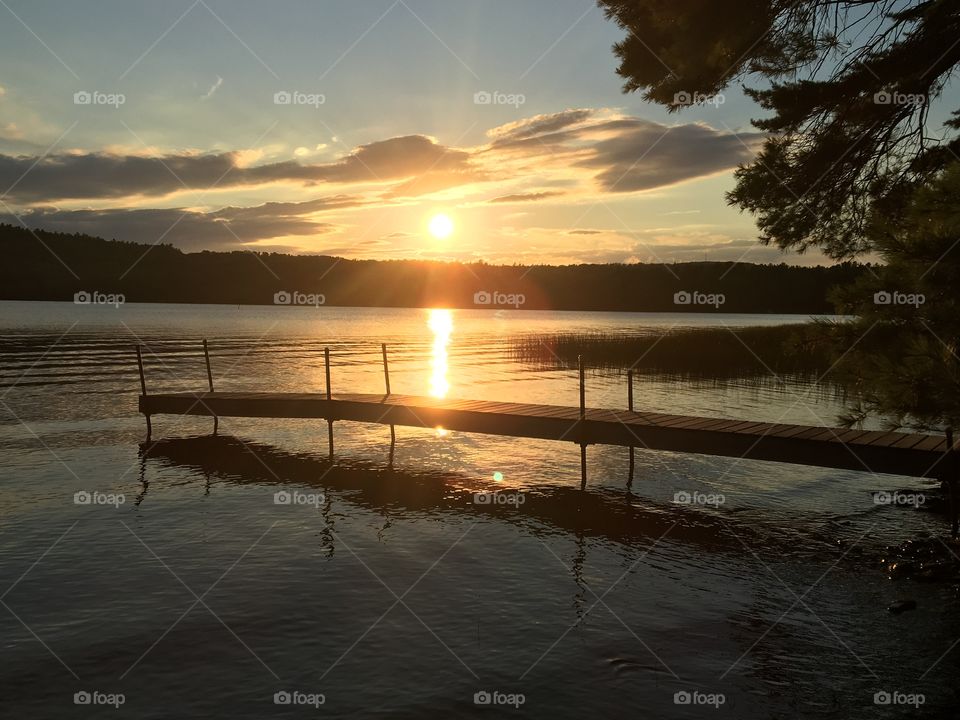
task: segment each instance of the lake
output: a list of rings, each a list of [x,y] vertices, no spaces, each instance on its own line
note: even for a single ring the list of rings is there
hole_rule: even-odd
[[[588,490],[581,492],[577,445],[398,427],[393,460],[386,426],[335,423],[336,461],[328,462],[325,422],[223,418],[215,439],[210,418],[154,417],[154,446],[145,449],[134,344],[145,345],[146,383],[152,392],[206,389],[201,338],[208,338],[217,390],[324,391],[323,348],[330,347],[334,392],[383,392],[380,342],[388,344],[392,390],[397,393],[567,405],[579,403],[576,372],[525,365],[511,349],[517,337],[571,332],[638,333],[684,328],[804,323],[804,316],[141,305],[0,302],[0,543],[1,697],[8,717],[369,717],[814,717],[867,718],[915,709],[877,706],[874,694],[885,691],[900,705],[922,693],[924,713],[953,711],[960,630],[953,587],[889,580],[880,562],[885,546],[925,532],[946,536],[944,518],[910,507],[876,505],[872,493],[902,489],[930,491],[923,480],[637,449],[632,482],[625,448],[590,447]],[[636,409],[812,425],[833,425],[843,406],[832,390],[813,383],[734,380],[694,383],[647,375],[635,379]],[[587,370],[587,404],[596,407],[626,408],[626,380],[621,372]],[[497,489],[513,501],[499,505],[476,504],[474,493]],[[917,599],[918,610],[894,617],[885,608],[897,598]],[[678,491],[713,500],[697,506],[674,503]]]

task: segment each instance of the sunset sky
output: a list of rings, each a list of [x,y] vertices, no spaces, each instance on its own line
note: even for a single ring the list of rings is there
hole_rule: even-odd
[[[817,253],[800,257],[757,246],[753,219],[724,204],[736,164],[750,159],[761,138],[748,124],[760,111],[733,88],[722,101],[671,114],[622,91],[611,46],[622,34],[590,0],[457,3],[426,0],[344,2],[224,0],[78,3],[2,0],[0,36],[6,59],[0,77],[0,220],[147,243],[168,242],[185,249],[258,249],[377,258],[481,259],[496,263],[722,260],[821,262]],[[438,240],[427,229],[436,214],[446,214],[455,224],[448,238]],[[499,93],[492,103],[477,103],[477,93]]]

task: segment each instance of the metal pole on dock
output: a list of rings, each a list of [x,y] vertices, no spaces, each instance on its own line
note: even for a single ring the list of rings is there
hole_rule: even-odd
[[[579,382],[579,398],[580,418],[582,421],[585,417],[585,379],[583,358],[581,354],[578,358]]]
[[[628,370],[627,374],[628,386],[628,409],[632,414],[634,411],[633,375],[633,370]],[[629,464],[628,487],[631,485],[634,477],[635,465],[635,449],[632,443],[629,447]]]
[[[954,436],[952,427],[946,427],[947,451],[947,468],[946,472],[949,473],[948,483],[952,528],[952,537],[957,538],[960,531],[960,498],[958,498],[958,469],[954,444]]]
[[[391,393],[387,353],[387,347],[385,343],[382,343],[382,353],[384,373],[385,380],[386,394],[388,397]]]
[[[580,445],[581,455],[581,490],[586,489],[587,475],[587,461],[586,452],[587,446],[583,439],[583,424],[585,420],[585,379],[583,357],[578,355],[579,385],[580,413],[579,413],[581,426],[580,431],[581,441]]]
[[[325,363],[326,391],[327,401],[332,399],[330,372],[330,351],[328,347],[324,349]],[[333,420],[328,417],[328,430],[329,452],[330,459],[332,460],[334,453],[334,449]]]
[[[203,338],[203,347],[207,371],[209,392],[214,393],[214,387],[212,377],[211,367],[208,349],[207,339]],[[216,435],[218,431],[218,418],[214,413],[214,427],[213,434]]]
[[[386,397],[390,396],[391,392],[389,372],[386,342],[381,344],[382,350],[383,365],[386,391]],[[392,466],[396,439],[395,434],[395,426],[390,423],[390,432],[391,440],[389,461],[389,465]]]
[[[145,382],[145,377],[142,357],[141,344],[136,345],[136,350],[141,390],[141,395],[146,398],[147,392]],[[147,429],[147,442],[151,441],[152,430],[150,414],[145,413]]]

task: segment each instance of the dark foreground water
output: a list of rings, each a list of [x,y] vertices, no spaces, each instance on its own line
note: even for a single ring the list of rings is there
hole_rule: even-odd
[[[4,717],[230,718],[319,717],[755,718],[953,716],[959,652],[960,610],[953,586],[888,580],[879,562],[885,545],[924,532],[945,535],[943,517],[913,508],[874,504],[874,491],[904,489],[929,493],[929,484],[913,479],[639,450],[632,484],[625,449],[590,448],[589,491],[579,492],[579,453],[575,445],[399,428],[392,466],[387,427],[336,424],[336,462],[328,462],[325,423],[223,419],[215,439],[208,419],[155,417],[155,445],[141,447],[145,424],[135,411],[138,388],[133,343],[145,342],[150,390],[204,389],[206,380],[199,340],[209,337],[217,389],[320,391],[324,388],[322,348],[331,347],[335,390],[381,392],[380,341],[389,343],[394,392],[576,405],[578,390],[573,372],[535,369],[512,360],[510,338],[520,334],[593,331],[632,332],[683,325],[734,325],[800,322],[802,317],[204,307],[188,306],[80,306],[52,303],[0,303],[0,700]],[[635,387],[639,409],[811,424],[832,424],[840,406],[828,390],[811,385],[738,382],[692,385],[645,377]],[[589,405],[625,407],[624,378],[610,372],[587,375]],[[895,617],[885,607],[904,596],[917,600],[918,609]],[[477,504],[474,493],[496,489],[507,503]],[[706,502],[679,505],[677,492]]]

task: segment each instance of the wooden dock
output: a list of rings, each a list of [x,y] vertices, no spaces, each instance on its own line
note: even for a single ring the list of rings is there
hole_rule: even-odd
[[[869,431],[634,411],[631,375],[629,379],[628,409],[587,408],[582,363],[580,369],[580,407],[410,396],[390,393],[386,351],[383,347],[386,394],[332,394],[330,387],[329,350],[326,354],[326,393],[269,393],[215,392],[207,354],[208,392],[147,394],[141,354],[137,347],[141,384],[139,411],[146,416],[149,441],[152,415],[169,414],[220,417],[323,419],[328,422],[330,451],[333,455],[333,421],[349,421],[390,425],[392,441],[395,426],[443,429],[455,431],[572,442],[581,447],[582,487],[586,485],[586,447],[593,444],[629,447],[632,469],[634,448],[692,453],[936,479],[950,487],[954,534],[958,532],[957,471],[957,448],[951,432],[944,436],[884,431]]]

